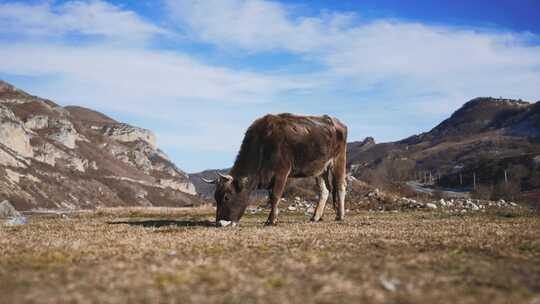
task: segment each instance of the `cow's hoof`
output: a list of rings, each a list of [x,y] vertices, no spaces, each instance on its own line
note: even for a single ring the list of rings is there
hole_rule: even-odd
[[[344,221],[344,217],[339,217],[339,216],[335,218],[335,221]]]
[[[264,225],[268,227],[275,226],[277,226],[277,222],[267,221],[266,221]]]

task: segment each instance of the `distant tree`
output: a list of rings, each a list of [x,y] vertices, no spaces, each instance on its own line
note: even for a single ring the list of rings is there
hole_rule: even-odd
[[[521,192],[521,183],[513,180],[506,184],[503,180],[495,185],[491,194],[491,199],[494,200],[504,199],[507,200],[514,200],[520,196]]]
[[[478,185],[476,189],[474,189],[472,193],[471,192],[473,198],[477,199],[486,200],[492,199],[492,195],[494,188],[492,185],[480,184],[482,185]]]
[[[522,179],[528,176],[532,173],[530,169],[521,164],[514,164],[509,167],[508,171],[509,179],[514,180],[512,181],[517,181],[521,182]]]
[[[386,164],[387,172],[386,177],[392,182],[398,182],[405,181],[410,179],[413,173],[415,162],[411,160],[396,159],[398,160],[393,160]]]
[[[528,182],[529,186],[530,187],[534,189],[536,188],[540,188],[540,170],[536,169],[533,168],[531,171]]]

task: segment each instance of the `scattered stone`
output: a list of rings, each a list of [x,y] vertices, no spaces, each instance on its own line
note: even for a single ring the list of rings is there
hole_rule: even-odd
[[[400,284],[400,281],[396,279],[387,279],[381,276],[379,279],[380,283],[381,283],[382,287],[388,291],[393,292],[397,291],[398,288]]]
[[[380,196],[380,192],[378,188],[377,188],[372,191],[369,192],[365,195],[369,198],[379,198]]]
[[[5,223],[5,225],[10,226],[14,226],[27,224],[27,218],[23,216],[18,216],[12,218]]]
[[[260,212],[263,211],[263,208],[259,207],[250,207],[252,208],[248,208],[247,211],[251,214],[255,214]]]
[[[453,210],[457,212],[461,212],[461,210],[468,211],[466,210],[475,211],[484,210],[488,208],[520,208],[520,206],[513,202],[507,202],[504,200],[492,201],[473,199],[467,198],[469,199],[452,199],[448,200],[442,199],[434,200],[430,202],[419,202],[413,199],[405,197],[402,197],[394,201],[397,203],[403,208],[418,209],[424,208],[431,209],[435,209],[439,208]]]
[[[13,206],[9,201],[5,200],[0,203],[0,218],[20,217],[21,215]]]
[[[297,209],[295,206],[291,205],[286,208],[290,211],[296,211]]]

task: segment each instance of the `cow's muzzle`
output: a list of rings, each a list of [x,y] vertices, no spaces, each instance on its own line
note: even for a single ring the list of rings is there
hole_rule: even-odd
[[[220,227],[225,227],[229,226],[233,227],[237,226],[238,223],[233,221],[220,220],[217,222],[217,226]]]

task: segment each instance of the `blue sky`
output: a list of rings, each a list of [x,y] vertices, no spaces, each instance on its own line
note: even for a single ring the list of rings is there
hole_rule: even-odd
[[[502,96],[533,101],[540,101],[540,0],[500,1],[321,1],[206,0],[96,1],[0,1],[0,77],[33,94],[49,98],[63,105],[76,104],[101,111],[121,121],[153,130],[157,134],[158,144],[180,168],[189,172],[231,166],[245,130],[253,120],[267,113],[287,112],[336,115],[349,126],[351,142],[372,135],[378,142],[396,140],[428,130],[468,100],[478,96]]]

